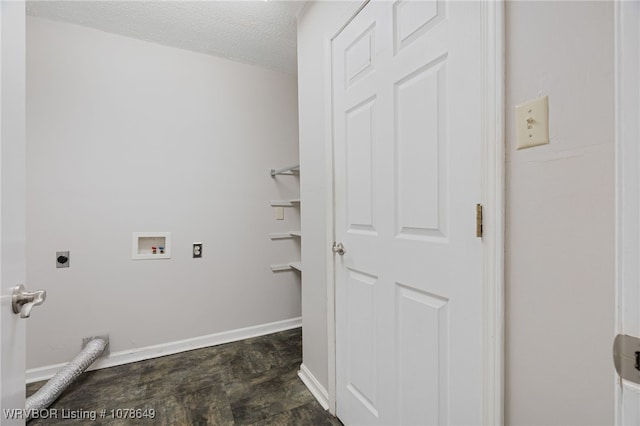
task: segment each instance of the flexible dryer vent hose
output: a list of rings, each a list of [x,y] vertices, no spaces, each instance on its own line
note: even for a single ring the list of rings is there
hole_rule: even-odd
[[[101,338],[97,338],[88,342],[82,351],[71,361],[59,371],[44,385],[34,394],[27,399],[25,408],[28,415],[31,413],[48,408],[72,382],[76,380],[104,351],[108,342]]]

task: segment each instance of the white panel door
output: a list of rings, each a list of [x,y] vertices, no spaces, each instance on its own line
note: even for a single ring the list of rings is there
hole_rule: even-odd
[[[347,425],[437,425],[482,423],[482,299],[481,240],[475,235],[475,207],[481,198],[481,100],[480,79],[481,23],[480,2],[412,1],[371,1],[332,42],[335,191],[335,238],[346,247],[343,255],[336,254],[336,332],[337,416]]]
[[[5,425],[24,424],[25,420],[12,410],[23,410],[25,399],[25,327],[26,321],[13,314],[11,304],[12,287],[24,283],[25,275],[25,101],[25,7],[24,1],[0,1],[0,8],[0,199],[0,287],[1,291],[0,318],[0,424]]]
[[[617,190],[618,197],[617,202],[617,291],[618,306],[617,333],[640,337],[640,234],[640,66],[640,2],[616,2],[616,81],[616,122],[617,144],[616,148]],[[625,380],[619,380],[615,387],[617,405],[616,412],[616,425],[640,425],[640,386]]]

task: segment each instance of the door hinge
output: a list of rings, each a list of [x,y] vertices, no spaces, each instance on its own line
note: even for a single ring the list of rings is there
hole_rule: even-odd
[[[481,238],[482,238],[483,234],[483,208],[482,204],[477,204],[476,207],[476,237]]]

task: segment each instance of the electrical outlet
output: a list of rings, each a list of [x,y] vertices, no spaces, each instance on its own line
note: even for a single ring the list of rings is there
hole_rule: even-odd
[[[202,248],[203,244],[200,242],[195,242],[197,243],[193,243],[192,257],[195,258],[201,258],[202,256]]]
[[[56,268],[68,268],[70,265],[70,255],[69,251],[59,251],[57,252],[56,253]]]

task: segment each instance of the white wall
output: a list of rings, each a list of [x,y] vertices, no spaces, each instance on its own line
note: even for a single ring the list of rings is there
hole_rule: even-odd
[[[545,425],[614,424],[614,372],[611,352],[614,330],[614,24],[612,2],[509,2],[506,7],[507,73],[507,195],[506,284],[507,298],[506,373],[507,423]],[[549,95],[551,145],[515,151],[513,107],[540,94]]]
[[[613,51],[613,4],[604,2],[508,2],[506,9],[507,138],[506,335],[506,424],[613,424],[613,366],[610,352],[614,329],[614,290]],[[327,355],[326,308],[327,256],[329,204],[325,196],[330,181],[325,167],[330,136],[322,134],[328,115],[322,95],[329,71],[327,36],[348,5],[321,2],[308,7],[299,24],[299,59],[300,153],[304,172],[301,181],[304,241],[302,254],[305,269],[302,300],[303,305],[304,363],[324,385],[331,369]],[[550,145],[522,151],[514,151],[513,106],[542,94],[550,95]]]
[[[287,221],[277,222],[268,200],[298,197],[298,183],[294,177],[271,179],[268,170],[298,162],[297,92],[295,76],[71,25],[29,17],[27,24],[27,133],[28,201],[27,211],[28,279],[30,288],[45,288],[49,294],[45,304],[34,311],[28,326],[28,369],[68,361],[78,352],[83,337],[109,333],[112,352],[126,351],[300,316],[300,277],[294,272],[272,274],[269,265],[298,259],[299,244],[291,240],[271,241],[267,234],[299,228],[299,212],[286,211]],[[137,231],[168,231],[172,233],[172,260],[131,261],[131,234]],[[71,250],[71,268],[55,269],[55,251]],[[191,259],[191,243],[200,241],[204,243],[203,259]]]
[[[330,65],[327,59],[330,58],[330,39],[345,21],[358,7],[359,1],[344,2],[317,2],[309,4],[298,19],[298,64],[301,179],[300,184],[303,243],[302,248],[302,261],[304,268],[302,291],[303,335],[303,364],[325,390],[329,392],[329,372],[327,310],[329,300],[327,291],[328,275],[327,269],[330,265],[333,230],[329,226],[332,214],[328,189],[333,179],[328,172],[331,162],[331,135],[326,133],[326,123],[331,120],[331,111],[324,97],[325,91],[330,90]]]

